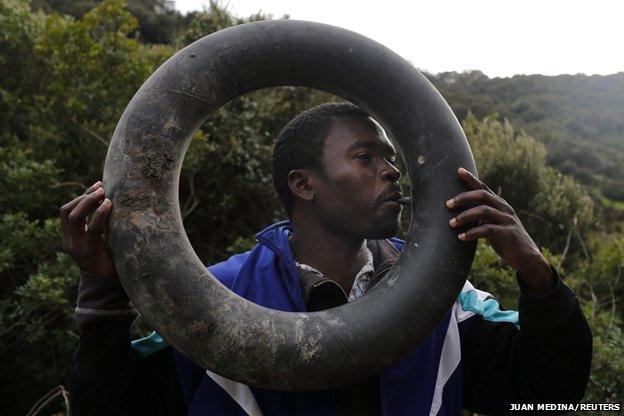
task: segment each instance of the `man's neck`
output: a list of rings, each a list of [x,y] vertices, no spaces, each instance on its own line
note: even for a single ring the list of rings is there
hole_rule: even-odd
[[[338,282],[348,295],[350,291],[357,273],[366,263],[367,259],[365,242],[364,238],[349,238],[335,233],[322,226],[308,222],[299,222],[293,219],[293,233],[290,238],[290,243],[296,261],[315,268],[328,278]]]

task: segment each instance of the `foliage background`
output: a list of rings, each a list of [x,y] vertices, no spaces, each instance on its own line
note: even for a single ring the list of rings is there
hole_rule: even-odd
[[[78,270],[62,249],[58,218],[58,208],[100,178],[108,141],[124,107],[147,76],[178,49],[207,34],[244,21],[271,18],[260,14],[243,19],[229,15],[221,5],[214,3],[205,11],[181,15],[165,0],[23,0],[0,0],[0,381],[0,400],[4,414],[24,414],[48,391],[63,384],[77,340],[73,319]],[[515,207],[527,229],[576,292],[594,333],[594,352],[591,381],[585,400],[595,402],[622,400],[624,389],[623,280],[624,242],[622,222],[624,214],[624,73],[607,76],[520,76],[490,79],[478,71],[462,73],[427,74],[456,112],[470,141],[481,177]],[[319,103],[337,99],[327,93],[286,86],[245,95],[219,110],[195,135],[184,162],[180,190],[185,228],[198,254],[208,264],[254,245],[253,233],[284,216],[272,187],[270,160],[272,142],[283,125],[299,111]],[[514,274],[485,243],[479,245],[470,280],[496,295],[510,308],[516,307],[517,289]],[[60,393],[40,414],[65,411]],[[146,329],[138,324],[137,335]]]

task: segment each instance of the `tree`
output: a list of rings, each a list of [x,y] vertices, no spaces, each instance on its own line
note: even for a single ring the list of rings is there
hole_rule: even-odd
[[[541,75],[519,75],[509,78],[489,78],[479,71],[469,71],[464,73],[449,72],[428,76],[449,102],[459,119],[464,119],[470,110],[480,118],[492,113],[498,113],[543,142],[549,150],[548,163],[563,173],[570,174],[586,185],[597,188],[602,195],[621,201],[624,197],[624,124],[624,72],[606,76],[564,75],[549,77]]]
[[[138,36],[142,42],[150,44],[170,44],[178,31],[185,21],[184,17],[174,8],[174,0],[129,0],[127,4],[127,9],[138,21]],[[47,13],[54,12],[63,15],[68,15],[78,19],[82,18],[86,13],[104,1],[102,0],[31,0],[31,6],[33,10],[42,10]]]
[[[501,122],[494,116],[488,116],[481,120],[469,112],[462,125],[470,143],[481,179],[513,206],[527,229],[539,245],[547,247],[555,252],[582,251],[582,238],[594,225],[593,203],[587,191],[570,177],[566,176],[547,166],[547,153],[544,145],[522,131],[518,134],[508,120]]]
[[[4,383],[0,390],[2,401],[12,403],[8,413],[22,413],[50,388],[64,381],[76,340],[73,318],[78,269],[62,251],[57,219],[59,207],[100,177],[108,142],[117,121],[132,95],[157,65],[175,51],[172,47],[144,45],[132,36],[138,24],[121,0],[106,0],[77,19],[65,16],[31,12],[27,0],[1,0],[0,98],[0,197],[2,242],[0,246],[0,303],[3,314],[0,320],[0,366],[3,377],[18,380],[13,383]],[[196,134],[185,159],[181,180],[181,198],[187,231],[199,255],[207,262],[215,262],[249,245],[254,232],[283,214],[272,189],[270,158],[272,143],[282,125],[297,112],[330,96],[309,89],[279,88],[243,96],[217,112]],[[233,18],[215,6],[209,13],[193,16],[196,37],[232,24]],[[204,27],[201,22],[209,22],[215,26]]]
[[[149,48],[128,36],[136,29],[136,19],[125,10],[123,1],[110,0],[87,12],[81,20],[30,12],[26,0],[1,0],[0,6],[0,185],[0,230],[3,236],[0,249],[0,377],[14,382],[1,384],[0,397],[3,403],[12,403],[2,411],[10,413],[24,413],[43,393],[64,380],[75,341],[72,313],[78,269],[62,250],[57,220],[59,207],[101,175],[101,166],[112,130],[124,107],[135,90],[170,50]]]

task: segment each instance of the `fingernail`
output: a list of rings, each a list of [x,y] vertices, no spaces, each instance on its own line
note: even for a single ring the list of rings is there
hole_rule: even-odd
[[[110,199],[109,201],[106,197],[99,205],[99,209],[107,209],[110,204]]]
[[[96,189],[94,193],[98,195],[103,194],[104,192],[103,188],[99,187],[101,188]]]
[[[99,181],[95,183],[88,188],[88,191],[92,191],[96,188],[99,187],[100,183]]]
[[[460,240],[464,240],[466,236],[466,234],[464,233],[462,233],[458,235],[458,237]]]
[[[449,225],[451,226],[455,226],[456,222],[456,220],[457,219],[453,218],[449,221]]]
[[[459,172],[463,174],[467,173],[467,170],[465,168],[461,167],[459,168]]]
[[[454,199],[450,199],[446,201],[447,208],[448,206],[449,208],[453,206],[454,202]]]

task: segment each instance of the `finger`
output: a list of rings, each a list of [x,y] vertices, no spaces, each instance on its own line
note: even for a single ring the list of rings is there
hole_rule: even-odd
[[[69,221],[68,217],[71,212],[85,196],[81,195],[72,200],[61,207],[60,212],[60,217],[62,236],[63,246],[66,251],[69,251],[71,246],[70,230]]]
[[[85,191],[85,195],[88,195],[95,191],[101,187],[103,187],[103,185],[101,181],[98,181],[95,183]],[[90,220],[91,219],[87,217],[86,222],[88,223]],[[101,203],[101,199],[100,202],[98,203]]]
[[[82,200],[78,204],[71,212],[68,217],[69,231],[71,238],[79,238],[84,234],[86,222],[86,217],[104,196],[104,192],[102,188],[98,188],[93,193],[84,196]]]
[[[506,202],[496,195],[483,189],[474,190],[461,193],[446,202],[447,207],[453,209],[460,208],[467,205],[489,205],[504,212],[508,212]]]
[[[62,206],[60,210],[60,218],[63,231],[66,229],[69,222],[68,217],[72,211],[85,196],[85,193],[75,198],[71,201]]]
[[[452,227],[458,227],[468,223],[480,221],[484,223],[505,224],[509,224],[513,222],[513,217],[494,208],[488,205],[479,205],[479,206],[465,210],[449,221],[449,225]]]
[[[103,185],[101,181],[98,181],[91,186],[85,191],[85,195],[89,194],[93,192],[97,189]]]
[[[487,191],[492,192],[489,187],[470,172],[461,166],[458,170],[458,175],[463,182],[467,184],[470,188],[475,190],[482,189]]]
[[[491,224],[485,224],[470,229],[458,235],[458,238],[463,241],[471,241],[476,240],[482,238],[492,239],[496,239],[503,233],[505,229],[503,226]]]
[[[101,181],[98,181],[91,186],[91,187],[87,188],[85,192],[81,195],[75,198],[71,201],[62,206],[60,210],[60,214],[61,224],[64,229],[68,222],[68,217],[71,212],[85,196],[91,193],[103,185]]]
[[[87,235],[91,239],[100,239],[103,234],[105,234],[107,221],[112,207],[111,201],[106,197],[96,210],[90,223],[88,227]]]

